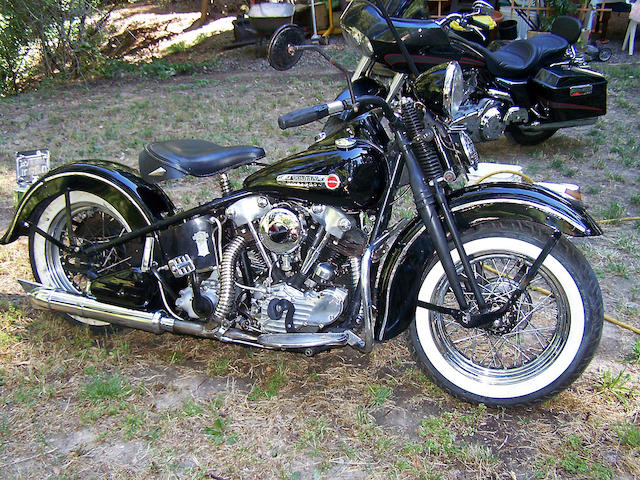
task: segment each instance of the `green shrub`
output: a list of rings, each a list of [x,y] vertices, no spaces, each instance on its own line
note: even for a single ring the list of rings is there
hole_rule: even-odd
[[[103,40],[102,27],[107,15],[101,15],[99,0],[3,0],[0,18],[0,95],[15,93],[20,90],[21,86],[35,77],[59,75],[76,77],[89,69],[100,59],[99,47]]]

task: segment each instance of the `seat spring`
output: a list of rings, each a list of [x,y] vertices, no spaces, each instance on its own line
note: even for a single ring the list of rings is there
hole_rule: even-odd
[[[417,110],[413,102],[407,102],[402,104],[402,117],[411,140],[411,147],[418,160],[422,170],[423,174],[427,180],[434,180],[443,176],[443,169],[437,152],[433,145],[425,140],[422,136],[423,127]]]
[[[221,173],[219,179],[220,189],[221,187],[221,192],[223,197],[229,195],[231,192],[231,187],[229,179],[226,173]]]

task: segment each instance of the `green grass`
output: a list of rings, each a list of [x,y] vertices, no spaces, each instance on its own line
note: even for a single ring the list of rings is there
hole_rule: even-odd
[[[625,278],[629,278],[629,271],[628,267],[624,263],[616,262],[609,262],[606,267],[606,271],[611,274]]]
[[[631,447],[635,449],[640,449],[640,427],[632,423],[627,422],[619,425],[617,429],[618,438],[621,445],[625,445]]]
[[[601,210],[600,215],[605,219],[619,219],[625,216],[626,212],[624,207],[619,202],[613,201],[608,206]]]
[[[609,88],[610,88],[616,91],[627,92],[633,92],[640,87],[640,80],[639,67],[636,65],[606,65],[602,64],[598,69],[607,75],[607,79],[609,83]]]
[[[259,385],[255,385],[247,398],[251,401],[256,401],[262,399],[269,399],[278,395],[281,388],[287,384],[288,378],[285,374],[280,371],[276,371],[272,375],[268,377]]]
[[[204,427],[204,432],[210,439],[214,443],[219,445],[224,443],[229,444],[235,444],[238,438],[230,432],[229,425],[232,419],[223,416],[219,413],[215,415],[213,422],[208,426]]]
[[[112,376],[107,375],[103,375],[94,378],[85,384],[82,390],[82,396],[93,402],[111,399],[123,399],[132,393],[131,387],[125,379],[116,374]]]
[[[163,58],[155,58],[148,62],[141,62],[133,63],[118,59],[107,59],[98,69],[99,73],[106,78],[119,78],[124,76],[129,77],[164,79],[179,75],[187,75],[196,73],[207,69],[207,71],[214,71],[220,67],[220,60],[215,56],[209,60],[198,62],[189,61],[183,62],[171,62]]]
[[[372,406],[380,407],[391,397],[392,391],[389,387],[385,386],[375,385],[369,385],[367,388],[368,392],[372,399]]]
[[[596,388],[610,398],[618,401],[626,407],[629,407],[629,400],[635,393],[634,388],[629,385],[631,378],[630,374],[625,373],[623,369],[616,374],[614,374],[609,370],[605,370],[602,374],[596,385]]]
[[[208,367],[208,371],[210,376],[215,377],[219,376],[223,376],[227,374],[229,370],[230,358],[222,358],[220,359],[215,359]]]
[[[326,419],[322,418],[311,418],[307,421],[306,428],[301,433],[301,437],[297,447],[304,450],[312,456],[321,456],[323,451],[324,443],[328,438],[330,431],[329,425]]]
[[[202,415],[204,412],[204,408],[191,400],[186,400],[182,406],[182,410],[183,414],[187,417],[196,417]]]
[[[640,340],[635,340],[632,350],[628,357],[629,361],[636,364],[640,364]]]

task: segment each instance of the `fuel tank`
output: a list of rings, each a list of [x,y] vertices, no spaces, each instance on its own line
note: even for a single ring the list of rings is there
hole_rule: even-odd
[[[249,191],[269,193],[290,198],[349,209],[361,210],[374,207],[381,200],[387,184],[387,163],[382,151],[372,144],[362,139],[343,137],[330,143],[326,142],[314,144],[307,150],[288,157],[247,177],[244,182],[244,188]]]

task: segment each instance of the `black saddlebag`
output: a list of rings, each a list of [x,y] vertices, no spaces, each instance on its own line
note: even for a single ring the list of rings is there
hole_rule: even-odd
[[[570,68],[556,67],[549,67],[539,70],[533,80],[533,85],[536,97],[541,101],[542,105],[548,107],[550,115],[549,121],[556,122],[568,121],[599,116],[606,114],[606,100],[607,82],[604,76],[596,72],[582,68],[574,67]]]

